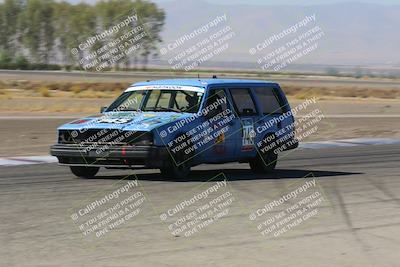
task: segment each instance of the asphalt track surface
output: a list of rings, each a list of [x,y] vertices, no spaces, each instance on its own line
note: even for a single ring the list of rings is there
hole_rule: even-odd
[[[37,80],[41,81],[44,79],[49,81],[53,80],[74,79],[77,81],[94,81],[113,82],[117,81],[122,82],[130,82],[138,80],[156,80],[176,78],[195,78],[196,74],[191,73],[183,75],[157,73],[139,72],[126,73],[126,72],[99,73],[95,72],[80,72],[76,71],[72,72],[60,71],[35,71],[13,70],[0,70],[0,77],[21,80],[21,76],[25,80]],[[308,86],[324,86],[328,87],[333,86],[352,86],[366,88],[400,88],[400,84],[398,81],[382,80],[360,80],[348,78],[337,79],[325,78],[317,78],[313,77],[307,78],[302,77],[298,78],[286,77],[257,78],[247,77],[243,77],[243,79],[261,79],[272,80],[281,83]],[[208,74],[199,74],[203,78]],[[237,79],[242,77],[236,75]],[[222,75],[220,78],[224,78]]]
[[[0,266],[244,266],[384,266],[400,266],[400,145],[382,145],[310,150],[297,150],[281,158],[275,173],[267,175],[250,174],[247,164],[204,165],[196,167],[188,181],[163,180],[156,170],[138,170],[127,179],[132,179],[136,175],[148,202],[139,215],[105,236],[93,240],[83,236],[71,218],[71,208],[80,203],[87,203],[91,196],[105,192],[133,171],[103,170],[96,179],[79,179],[72,176],[67,168],[49,164],[9,167],[0,167]],[[227,178],[230,192],[236,197],[229,214],[190,237],[171,234],[166,224],[160,220],[160,213],[180,202],[182,194],[195,191],[197,187],[215,183],[211,178],[222,173]],[[248,219],[250,214],[280,193],[286,192],[289,185],[311,181],[313,176],[327,199],[319,208],[324,215],[313,218],[306,224],[294,228],[282,235],[265,237],[258,232],[255,224]]]

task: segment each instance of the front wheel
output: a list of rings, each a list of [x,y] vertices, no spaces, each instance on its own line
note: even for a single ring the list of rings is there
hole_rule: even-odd
[[[193,148],[191,138],[186,134],[182,134],[177,137],[174,146],[170,149],[171,157],[167,165],[160,169],[161,173],[164,178],[175,179],[183,179],[187,178],[190,173],[192,164],[192,157],[193,159],[195,149]]]
[[[190,160],[183,161],[179,161],[179,163],[177,163],[172,160],[171,160],[167,167],[161,168],[160,171],[162,175],[164,178],[175,179],[185,179],[190,174],[191,168],[191,164]]]
[[[83,178],[93,178],[98,172],[99,171],[99,167],[93,167],[75,166],[70,166],[70,169],[73,174],[78,177]]]
[[[172,166],[168,168],[162,168],[160,169],[161,173],[164,178],[175,179],[182,179],[187,178],[191,170],[191,167],[185,164],[181,164],[183,165],[176,166]]]

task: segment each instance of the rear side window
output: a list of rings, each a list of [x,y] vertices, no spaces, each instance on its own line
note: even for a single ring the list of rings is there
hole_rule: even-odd
[[[260,108],[264,115],[273,114],[281,114],[283,113],[283,109],[280,104],[277,94],[277,92],[272,88],[256,88],[255,91],[256,94],[258,99],[261,106]]]
[[[253,100],[251,96],[250,91],[249,89],[230,89],[231,94],[236,108],[237,113],[240,115],[252,115],[257,114],[257,111]]]

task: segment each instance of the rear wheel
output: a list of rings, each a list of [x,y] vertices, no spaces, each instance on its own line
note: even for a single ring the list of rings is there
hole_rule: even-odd
[[[275,153],[271,152],[269,152],[265,154],[260,153],[254,158],[249,161],[249,165],[250,165],[252,171],[258,173],[265,173],[270,172],[274,170],[276,166],[278,157]]]
[[[76,176],[82,178],[92,178],[98,173],[99,169],[99,167],[93,167],[75,166],[70,166],[71,172]]]
[[[275,139],[273,135],[269,135],[264,138],[264,140],[263,144],[260,148],[255,158],[250,159],[249,163],[250,167],[253,172],[261,173],[265,173],[270,172],[274,170],[276,166],[278,158],[278,154],[274,153],[275,147],[273,143]],[[271,141],[266,141],[269,140]]]

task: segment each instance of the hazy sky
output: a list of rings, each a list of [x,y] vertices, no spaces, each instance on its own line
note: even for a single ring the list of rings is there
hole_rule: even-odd
[[[264,4],[268,5],[273,4],[285,4],[304,5],[323,4],[327,4],[343,2],[355,2],[366,3],[389,4],[400,4],[400,0],[362,0],[352,1],[346,0],[348,1],[342,0],[203,0],[211,3],[226,4]],[[157,3],[170,1],[172,0],[151,0]]]
[[[328,4],[345,2],[349,3],[371,3],[393,5],[400,5],[400,0],[198,0],[201,1],[206,1],[211,3],[220,4],[242,4],[265,5],[311,5]],[[82,1],[88,3],[94,3],[98,0],[63,0],[72,3],[78,3]],[[156,3],[163,3],[175,0],[148,0]],[[4,0],[0,0],[0,2],[4,2]],[[190,0],[195,1],[197,0]],[[182,0],[180,1],[186,1]]]

